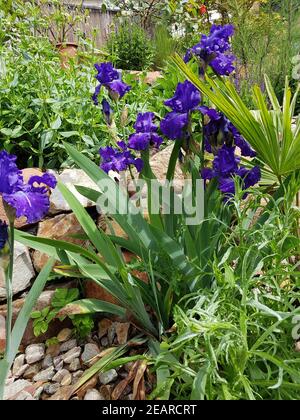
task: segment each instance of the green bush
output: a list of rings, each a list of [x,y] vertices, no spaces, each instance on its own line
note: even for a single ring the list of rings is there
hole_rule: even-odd
[[[154,52],[151,39],[140,26],[127,22],[123,22],[118,28],[115,33],[112,34],[108,42],[108,47],[111,57],[111,59],[116,67],[126,70],[143,70],[149,68],[153,62]]]

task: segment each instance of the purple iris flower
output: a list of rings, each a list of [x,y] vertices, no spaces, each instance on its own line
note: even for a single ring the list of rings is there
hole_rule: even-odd
[[[101,166],[100,164],[101,169],[107,173],[112,170],[118,172],[125,171],[130,165],[134,165],[139,173],[143,168],[143,159],[135,158],[131,152],[127,149],[127,145],[123,142],[118,142],[118,148],[114,148],[109,146],[108,147],[100,148],[99,152],[101,159]]]
[[[230,38],[234,33],[234,29],[233,25],[212,25],[209,35],[202,35],[200,42],[188,50],[183,61],[188,62],[194,56],[198,57],[203,62],[205,66],[209,65],[218,75],[228,75],[232,73],[235,68],[233,64],[236,58],[231,52]]]
[[[226,177],[233,173],[234,173],[238,170],[238,166],[239,160],[235,155],[235,147],[228,147],[224,144],[219,150],[217,156],[216,155],[213,163],[213,167],[215,172],[218,176]]]
[[[8,239],[8,229],[7,224],[0,219],[0,250],[3,249]]]
[[[161,122],[161,130],[165,136],[169,138],[174,140],[181,139],[186,135],[185,130],[189,122],[190,113],[198,108],[198,106],[201,100],[201,95],[197,88],[190,82],[186,80],[184,83],[179,83],[177,87],[175,92],[174,97],[165,101],[165,105],[171,108],[172,112],[168,113],[165,117]]]
[[[102,85],[108,89],[110,96],[114,99],[122,98],[131,88],[131,87],[122,81],[121,72],[113,67],[112,63],[106,62],[99,64],[95,64],[95,67],[98,73],[95,77],[101,83],[96,87],[92,98],[95,104],[98,105],[98,96],[100,92]]]
[[[256,153],[247,142],[241,135],[234,125],[225,117],[225,115],[213,109],[204,106],[198,107],[202,113],[209,118],[209,121],[205,124],[204,129],[204,133],[205,149],[207,152],[216,154],[219,147],[223,145],[224,143],[228,146],[232,146],[234,145],[240,148],[242,155],[246,157],[255,157]]]
[[[27,218],[28,223],[34,223],[42,219],[48,212],[50,205],[48,194],[48,190],[46,186],[39,186],[41,183],[55,189],[56,184],[56,179],[53,175],[46,173],[42,176],[34,176],[30,178],[27,184],[24,183],[22,174],[16,164],[16,156],[8,154],[5,150],[0,153],[0,193],[4,202],[14,209],[17,218],[24,216]]]
[[[102,111],[107,124],[111,126],[112,120],[113,111],[108,101],[104,98],[102,101]]]
[[[153,121],[155,117],[154,113],[150,112],[144,113],[139,113],[134,127],[136,131],[135,133],[129,136],[128,147],[137,151],[142,151],[147,149],[150,145],[154,145],[155,147],[159,148],[163,141],[163,140],[157,133],[158,128]]]

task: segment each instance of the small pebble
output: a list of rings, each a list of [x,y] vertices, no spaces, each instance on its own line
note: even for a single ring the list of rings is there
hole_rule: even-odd
[[[55,371],[53,366],[50,367],[46,369],[41,371],[34,376],[33,379],[34,382],[43,381],[48,381],[52,379],[55,374]]]
[[[89,343],[84,346],[84,350],[81,356],[81,360],[85,363],[89,362],[92,359],[99,354],[99,349],[97,345],[95,344]]]
[[[25,356],[24,354],[20,354],[15,358],[12,371],[13,376],[16,376],[16,373],[23,367],[25,360]]]
[[[74,359],[79,357],[81,353],[81,348],[79,347],[75,347],[63,355],[63,359],[64,363],[70,364]]]
[[[72,381],[72,375],[69,371],[63,378],[61,381],[61,386],[66,386],[71,385]]]
[[[38,362],[34,364],[29,366],[24,373],[23,376],[26,379],[32,379],[41,369],[41,364],[42,363]]]
[[[54,358],[58,356],[60,352],[60,344],[52,344],[50,345],[49,345],[46,351],[46,354],[49,354]]]
[[[44,390],[48,395],[52,395],[54,394],[59,390],[60,386],[60,384],[58,383],[48,383],[44,386]]]
[[[72,383],[74,384],[82,377],[83,373],[83,372],[84,371],[80,370],[74,373],[73,374],[73,379]]]
[[[64,353],[76,347],[77,345],[77,340],[75,339],[71,339],[61,344],[60,348],[60,352]]]
[[[118,378],[118,375],[115,369],[111,369],[107,371],[99,374],[99,379],[100,383],[104,385],[108,384],[112,382]]]
[[[45,345],[43,344],[32,344],[27,347],[25,351],[26,362],[29,364],[32,364],[39,361],[43,359],[45,354]]]
[[[94,389],[91,389],[87,391],[85,396],[84,399],[85,400],[104,400],[104,399],[98,391]]]
[[[72,335],[72,330],[68,328],[64,328],[66,329],[61,330],[59,334],[57,336],[57,340],[61,343],[66,341],[70,339]]]
[[[108,338],[107,337],[103,337],[101,340],[101,344],[103,347],[107,347],[108,345]]]
[[[21,367],[20,368],[17,372],[16,371],[14,375],[16,379],[17,378],[18,378],[24,375],[24,374],[29,367],[31,365],[26,364]]]
[[[40,397],[44,389],[44,388],[45,387],[41,386],[37,388],[34,394],[34,398],[35,400],[39,400]]]
[[[51,355],[49,354],[47,354],[44,359],[42,363],[42,368],[44,369],[48,368],[53,365],[53,359]]]
[[[79,358],[77,358],[73,360],[68,367],[68,369],[70,372],[74,372],[78,371],[81,367],[80,361]]]
[[[62,356],[60,355],[61,356],[57,356],[53,358],[53,364],[55,368],[55,369],[59,370],[58,366],[59,366],[61,362],[63,362]]]
[[[63,381],[64,376],[65,376],[69,373],[67,369],[63,369],[59,370],[53,377],[52,380],[53,382],[57,382],[61,383],[62,379]]]

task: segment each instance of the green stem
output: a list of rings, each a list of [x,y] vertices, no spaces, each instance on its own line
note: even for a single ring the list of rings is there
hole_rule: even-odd
[[[11,221],[9,224],[9,236],[10,256],[10,260],[6,276],[6,287],[7,305],[6,328],[6,348],[4,358],[8,360],[11,348],[11,336],[12,326],[13,304],[13,287],[12,283],[13,279],[14,252],[14,223]]]

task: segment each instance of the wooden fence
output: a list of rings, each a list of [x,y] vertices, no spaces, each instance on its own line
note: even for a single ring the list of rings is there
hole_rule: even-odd
[[[98,0],[65,0],[64,5],[70,14],[82,15],[81,21],[68,29],[65,41],[70,42],[77,42],[77,34],[78,30],[83,33],[83,36],[89,38],[95,38],[96,46],[100,48],[106,43],[109,33],[115,28],[116,20],[116,16],[119,10],[117,9],[104,10],[101,5],[102,2]],[[50,13],[54,11],[50,1],[48,7],[44,9],[45,13]],[[53,24],[53,32],[56,32],[55,24]],[[53,33],[49,36],[54,39]]]

